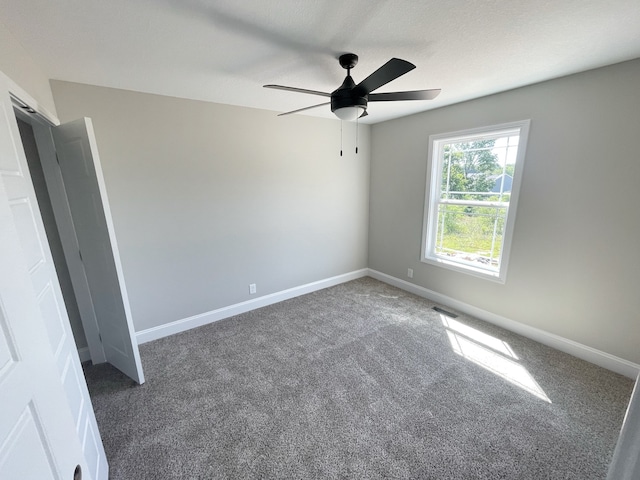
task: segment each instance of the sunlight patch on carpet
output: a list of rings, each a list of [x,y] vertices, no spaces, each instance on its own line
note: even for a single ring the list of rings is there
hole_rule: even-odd
[[[517,362],[518,358],[509,345],[505,342],[444,315],[440,314],[441,319],[454,352],[526,391],[547,402],[552,402],[525,367]]]

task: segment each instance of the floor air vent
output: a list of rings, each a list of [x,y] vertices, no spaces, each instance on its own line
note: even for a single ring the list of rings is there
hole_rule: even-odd
[[[452,312],[450,312],[446,310],[436,306],[434,306],[433,309],[434,310],[438,312],[451,318],[455,318],[459,316],[458,315]]]

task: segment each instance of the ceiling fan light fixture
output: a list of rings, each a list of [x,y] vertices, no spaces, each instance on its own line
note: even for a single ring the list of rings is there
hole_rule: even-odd
[[[365,107],[357,105],[359,106],[352,106],[344,107],[336,109],[333,113],[340,119],[344,121],[354,121],[365,113]]]

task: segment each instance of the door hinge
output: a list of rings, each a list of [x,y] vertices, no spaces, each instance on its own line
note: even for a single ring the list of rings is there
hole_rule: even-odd
[[[60,164],[59,157],[57,153],[57,151],[55,154],[56,160],[58,164],[59,166]]]
[[[81,261],[82,262],[83,262],[83,258],[80,249],[79,252],[79,257]]]
[[[98,337],[100,342],[102,343],[102,340],[101,333],[98,333]]]

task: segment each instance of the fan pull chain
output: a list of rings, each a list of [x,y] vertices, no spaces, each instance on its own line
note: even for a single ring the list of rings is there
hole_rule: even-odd
[[[358,141],[359,123],[359,117],[357,117],[356,120],[356,142],[355,153],[358,154]]]
[[[340,156],[343,156],[343,149],[342,151],[343,145],[343,122],[341,119],[341,127],[340,131],[341,135],[341,143]]]

